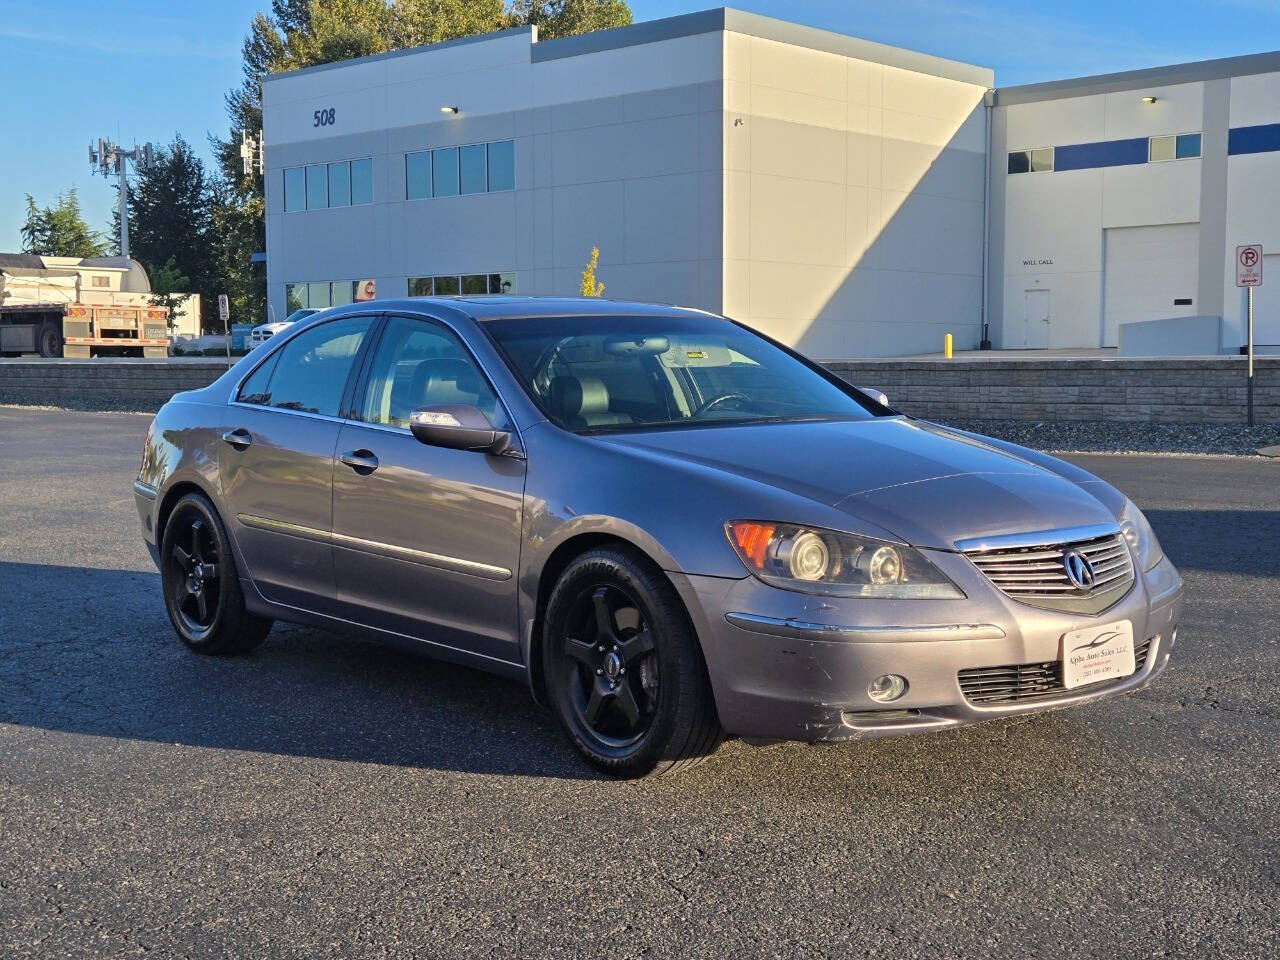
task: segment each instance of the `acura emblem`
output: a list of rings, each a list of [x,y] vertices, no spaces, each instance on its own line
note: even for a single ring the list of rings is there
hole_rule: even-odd
[[[1095,572],[1089,559],[1078,550],[1069,550],[1064,553],[1063,564],[1068,579],[1078,590],[1087,591],[1092,588],[1096,578]]]

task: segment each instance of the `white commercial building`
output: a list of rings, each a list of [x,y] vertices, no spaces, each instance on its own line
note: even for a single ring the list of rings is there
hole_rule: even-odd
[[[1280,254],[1280,193],[1266,187],[1280,155],[1280,56],[1266,55],[996,91],[991,70],[722,8],[546,43],[525,28],[271,76],[263,86],[269,302],[277,319],[298,306],[327,306],[374,293],[378,298],[435,293],[574,294],[590,250],[598,246],[606,296],[680,303],[729,314],[822,359],[935,352],[949,331],[960,348],[977,347],[985,328],[996,347],[1115,345],[1125,322],[1180,317],[1206,317],[1160,336],[1200,343],[1210,328],[1223,349],[1235,349],[1244,335],[1232,261],[1236,242],[1262,242]],[[1280,342],[1280,292],[1260,295],[1259,341]]]

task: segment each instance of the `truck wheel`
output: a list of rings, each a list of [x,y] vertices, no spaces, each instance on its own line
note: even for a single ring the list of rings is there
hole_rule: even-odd
[[[161,547],[161,571],[167,612],[180,639],[193,651],[208,654],[235,654],[250,651],[262,643],[272,626],[272,620],[249,613],[246,608],[230,543],[224,527],[213,505],[201,493],[189,493],[176,504],[166,524]]]
[[[63,355],[63,338],[60,324],[54,321],[46,321],[40,328],[37,340],[37,345],[40,356],[47,358],[57,358]]]

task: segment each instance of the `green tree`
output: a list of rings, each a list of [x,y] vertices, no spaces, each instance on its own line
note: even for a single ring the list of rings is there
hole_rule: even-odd
[[[130,187],[130,253],[147,268],[155,290],[157,273],[169,267],[175,273],[186,278],[187,289],[172,292],[199,293],[205,307],[217,293],[213,261],[211,219],[211,187],[202,161],[180,135],[175,135],[174,140],[156,153],[154,165],[149,169],[139,172]],[[118,234],[118,213],[113,222]]]
[[[510,25],[532,24],[538,26],[539,39],[550,39],[624,26],[632,23],[631,11],[625,0],[514,0],[507,17]]]
[[[596,274],[599,257],[599,248],[593,246],[586,265],[581,275],[580,288],[580,294],[585,297],[601,297],[606,285],[597,281]]]
[[[185,299],[182,295],[192,291],[192,281],[177,268],[175,257],[170,256],[164,265],[151,268],[149,277],[152,289],[151,305],[168,308],[169,314],[168,326],[172,329],[175,325],[175,312]]]
[[[106,248],[102,234],[89,228],[82,216],[74,185],[64,194],[59,194],[54,205],[39,208],[31,195],[26,195],[26,218],[21,231],[23,252],[38,255],[86,258],[103,256]]]

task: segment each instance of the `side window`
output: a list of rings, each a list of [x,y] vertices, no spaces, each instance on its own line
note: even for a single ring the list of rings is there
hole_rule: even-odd
[[[343,392],[355,358],[370,322],[367,317],[355,317],[324,323],[300,334],[288,343],[270,360],[252,374],[241,388],[240,402],[332,416],[338,416]]]
[[[506,416],[486,378],[463,345],[451,331],[428,321],[393,316],[387,323],[370,365],[367,387],[359,411],[359,419],[366,422],[407,428],[411,411],[420,407],[450,404],[469,404],[478,407],[497,427],[508,428]]]

